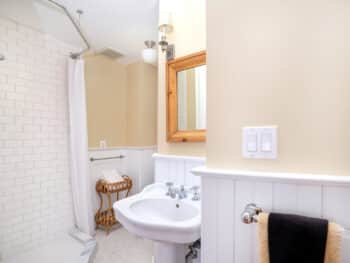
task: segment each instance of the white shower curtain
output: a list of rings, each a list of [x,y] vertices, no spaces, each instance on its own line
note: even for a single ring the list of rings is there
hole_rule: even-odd
[[[76,227],[83,232],[92,235],[94,234],[94,221],[92,207],[92,203],[91,182],[89,172],[88,155],[87,122],[85,89],[84,66],[84,61],[80,59],[69,59],[68,64],[68,86],[69,108],[70,130],[70,170],[75,220]]]

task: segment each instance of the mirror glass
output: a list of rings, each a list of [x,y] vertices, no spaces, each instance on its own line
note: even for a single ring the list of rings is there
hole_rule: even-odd
[[[178,130],[184,131],[187,130],[201,130],[206,129],[206,65],[199,66],[177,72],[177,83],[178,123]]]

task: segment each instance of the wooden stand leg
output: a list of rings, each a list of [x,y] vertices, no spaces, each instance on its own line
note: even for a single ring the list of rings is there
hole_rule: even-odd
[[[99,226],[100,225],[96,222],[100,221],[96,219],[96,217],[100,216],[101,210],[102,212],[103,204],[103,198],[101,192],[97,192],[100,200],[99,208],[95,216],[95,220],[96,223],[95,230],[97,230]]]
[[[108,218],[107,233],[108,235],[112,226],[113,211],[111,210],[113,209],[112,206],[111,194],[109,193],[107,193],[108,203],[108,213],[107,211],[108,215],[109,213]]]

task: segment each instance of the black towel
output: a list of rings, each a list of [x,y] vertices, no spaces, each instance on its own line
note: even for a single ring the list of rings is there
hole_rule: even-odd
[[[268,238],[270,263],[323,263],[324,261],[325,252],[328,228],[328,221],[323,219],[312,218],[295,215],[280,214],[276,213],[270,213],[268,221]]]

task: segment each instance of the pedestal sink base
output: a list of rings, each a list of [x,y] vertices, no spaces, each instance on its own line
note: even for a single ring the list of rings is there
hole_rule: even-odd
[[[161,242],[154,242],[155,262],[156,263],[185,263],[185,261],[186,245],[182,244],[169,243]]]

